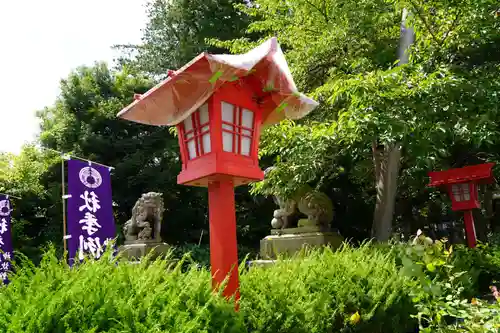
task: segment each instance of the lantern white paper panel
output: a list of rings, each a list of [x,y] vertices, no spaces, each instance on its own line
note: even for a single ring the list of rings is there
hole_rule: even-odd
[[[470,190],[468,182],[467,184],[461,184],[462,188],[463,197],[465,201],[471,200],[470,199]]]
[[[189,157],[190,160],[195,158],[196,156],[197,158],[195,142],[196,141],[192,140],[187,142],[187,145]]]
[[[198,157],[197,151],[196,147],[201,155],[202,150],[204,155],[211,152],[211,141],[209,127],[209,120],[208,105],[204,103],[199,110],[192,114],[187,118],[183,121],[185,134],[185,138],[188,152],[188,157],[190,160]],[[199,124],[195,127],[193,127],[194,122],[192,117],[199,117]],[[205,134],[201,135],[199,134],[206,132]],[[200,128],[201,124],[204,126]],[[194,138],[196,134],[198,136]]]
[[[241,140],[241,154],[246,156],[250,156],[251,139],[247,137],[240,136]]]
[[[202,137],[203,150],[205,154],[207,154],[211,152],[211,145],[210,134],[209,132],[205,134]]]
[[[231,124],[235,124],[233,111],[235,106],[226,102],[221,102],[222,121],[227,122]],[[223,150],[227,152],[233,152],[233,133],[222,131],[223,146]],[[234,131],[234,127],[227,124],[222,124],[222,128],[230,131]]]
[[[183,121],[185,133],[185,139],[188,140],[187,143],[188,156],[190,160],[195,158],[197,155],[196,156],[196,151],[195,140],[191,140],[194,136],[193,125],[193,114],[187,118]],[[192,131],[189,133],[187,132]]]
[[[461,202],[470,200],[470,188],[468,183],[464,184],[456,184],[452,185],[452,193],[456,202]]]
[[[455,184],[453,185],[452,186],[452,193],[454,197],[455,201],[460,202],[461,200],[460,190],[459,185]]]
[[[252,139],[251,140],[252,132],[249,130],[242,129],[242,134],[244,134],[240,136],[241,142],[241,154],[246,156],[250,156],[251,143]],[[253,119],[254,115],[253,112],[243,108],[242,113],[242,127],[253,129]],[[250,137],[244,136],[242,136],[244,135],[248,135]]]
[[[205,154],[210,153],[211,151],[211,141],[209,127],[209,117],[208,106],[209,105],[205,104],[201,106],[199,110],[200,114],[200,125],[205,124],[201,129],[201,133],[208,131],[207,133],[203,134],[202,139],[203,150]]]
[[[193,129],[192,119],[192,115],[191,115],[183,121],[185,133],[186,133],[186,137],[184,138],[188,139],[192,138],[194,134],[194,132],[192,132],[188,134],[188,132],[192,131]]]

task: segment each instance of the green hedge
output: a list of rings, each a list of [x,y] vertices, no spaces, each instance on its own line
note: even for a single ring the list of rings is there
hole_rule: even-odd
[[[20,268],[10,284],[0,292],[0,332],[27,333],[98,332],[237,332],[244,332],[242,316],[234,313],[233,306],[218,297],[214,297],[210,290],[210,277],[208,271],[196,269],[193,264],[188,270],[181,271],[182,262],[172,269],[168,269],[168,261],[158,261],[133,265],[125,263],[113,264],[105,256],[96,262],[87,262],[78,267],[69,269],[64,263],[59,262],[52,251],[45,255],[39,268],[30,267],[26,263]]]
[[[365,245],[356,249],[346,246],[336,252],[329,249],[300,254],[292,260],[279,262],[272,268],[264,269],[252,269],[241,276],[241,289],[242,295],[241,308],[249,332],[368,332],[372,333],[383,332],[406,332],[415,327],[415,321],[410,317],[415,311],[406,287],[409,279],[400,274],[394,262],[393,253],[380,250]],[[350,320],[356,318],[359,313],[359,321]]]
[[[236,313],[232,304],[211,291],[210,274],[205,266],[190,262],[187,256],[173,266],[167,259],[133,265],[123,262],[113,262],[108,255],[95,262],[90,261],[72,269],[57,259],[52,249],[46,254],[38,268],[25,261],[16,268],[16,274],[8,286],[0,289],[0,332],[26,333],[93,332],[260,332],[264,333],[363,332],[369,333],[388,332],[400,333],[415,332],[419,324],[421,332],[495,332],[500,312],[498,306],[472,302],[465,295],[473,292],[476,276],[459,270],[471,269],[470,258],[483,257],[484,249],[469,251],[461,249],[451,253],[444,244],[436,243],[432,245],[394,245],[382,247],[368,244],[355,248],[345,245],[338,252],[327,249],[303,252],[292,258],[283,260],[268,268],[240,266],[241,294],[240,311]],[[490,248],[488,253],[488,266],[495,267]]]

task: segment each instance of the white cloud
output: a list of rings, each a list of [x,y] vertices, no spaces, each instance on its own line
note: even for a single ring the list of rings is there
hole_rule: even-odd
[[[110,48],[114,44],[139,42],[146,21],[145,8],[146,0],[44,0],[0,1],[0,130],[0,151],[18,152],[22,144],[33,139],[38,131],[38,124],[35,115],[36,111],[52,104],[57,96],[60,79],[66,77],[71,70],[81,65],[90,65],[95,61],[106,61],[110,63],[117,54]]]

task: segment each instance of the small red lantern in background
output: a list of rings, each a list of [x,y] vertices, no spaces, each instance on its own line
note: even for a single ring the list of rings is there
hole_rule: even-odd
[[[483,164],[435,172],[429,172],[430,182],[428,186],[437,187],[446,187],[452,202],[452,210],[457,211],[464,211],[464,220],[468,246],[473,249],[476,245],[476,235],[472,210],[480,208],[480,204],[478,197],[477,184],[489,184],[493,182],[494,178],[492,173],[493,163]]]
[[[258,149],[261,126],[275,124],[285,118],[298,119],[306,115],[317,106],[317,102],[298,92],[276,38],[272,38],[244,55],[215,55],[203,53],[179,70],[170,73],[167,79],[142,95],[134,96],[135,101],[120,112],[117,116],[135,122],[153,125],[173,125],[177,127],[182,163],[182,170],[177,179],[179,184],[208,187],[209,198],[210,250],[213,284],[215,288],[229,275],[223,295],[239,297],[238,267],[234,187],[263,179],[263,174],[258,165]]]

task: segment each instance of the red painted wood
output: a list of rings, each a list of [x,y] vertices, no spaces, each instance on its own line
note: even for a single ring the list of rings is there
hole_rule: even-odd
[[[258,162],[258,153],[260,138],[260,134],[263,114],[262,112],[254,112],[254,125],[252,133],[253,133],[253,138],[251,148],[251,152],[250,156],[256,161]]]
[[[208,184],[209,204],[210,248],[210,257],[213,288],[218,288],[228,276],[227,283],[223,291],[223,295],[229,298],[234,296],[237,303],[240,297],[239,288],[238,264],[236,229],[236,221],[234,191],[234,183],[230,180],[216,182],[212,182]]]
[[[250,162],[243,164],[235,161],[232,157],[232,153],[221,154],[217,158],[217,154],[213,153],[209,153],[200,158],[190,161],[187,168],[180,173],[177,178],[178,184],[207,187],[208,185],[208,180],[216,179],[218,175],[223,175],[240,179],[246,179],[246,182],[235,182],[235,186],[261,180],[263,179],[263,173],[258,164],[253,164],[252,158],[244,157]]]
[[[201,157],[199,156],[203,155],[201,150],[200,149],[199,141],[197,136],[200,130],[199,125],[199,110],[196,110],[191,116],[192,125],[193,131],[193,137],[188,141],[194,140],[196,155],[196,157]]]
[[[231,124],[232,134],[232,152],[234,153],[238,153],[237,148],[236,150],[237,145],[236,138],[237,140],[235,133],[235,129],[237,114],[238,109],[237,105],[233,105],[233,123]]]
[[[474,221],[473,214],[472,210],[468,210],[464,211],[464,221],[466,234],[467,242],[469,248],[475,248],[476,246],[476,235]]]
[[[162,125],[177,124],[182,165],[182,169],[177,179],[179,184],[208,187],[209,198],[210,241],[211,261],[214,288],[218,288],[228,275],[228,283],[223,292],[225,296],[233,296],[239,299],[238,267],[234,187],[263,179],[264,175],[258,164],[258,149],[262,123],[273,124],[286,118],[284,112],[274,112],[278,109],[283,110],[281,103],[293,107],[302,102],[292,92],[293,85],[274,61],[273,56],[278,49],[277,40],[271,39],[271,50],[267,56],[259,61],[249,74],[242,70],[237,70],[230,76],[238,78],[232,82],[227,82],[230,77],[226,75],[213,81],[214,65],[226,66],[206,54],[202,54],[176,72],[168,71],[169,78],[141,96],[135,96],[136,101],[120,112],[122,118],[149,124]],[[221,108],[222,101],[232,104],[234,108],[234,122],[231,126],[233,135],[233,148],[230,153],[223,150],[223,134]],[[192,112],[194,105],[198,105],[202,99],[208,106],[211,149],[209,154],[203,146],[202,139],[203,134],[199,110]],[[251,138],[249,156],[241,155],[241,141],[243,130],[248,130]],[[253,123],[250,129],[242,127],[242,108],[253,112]],[[182,122],[185,118],[190,111],[193,128],[192,133],[186,133]],[[196,156],[190,160],[188,146],[192,139],[195,144]],[[187,139],[192,134],[193,138]]]
[[[200,124],[199,111],[193,112],[193,127],[198,156],[190,161],[188,155],[186,134],[182,125],[178,126],[180,134],[179,139],[183,168],[177,179],[178,183],[193,186],[208,187],[209,201],[210,246],[211,267],[214,288],[219,288],[220,284],[228,277],[227,284],[223,291],[223,295],[240,299],[239,288],[234,187],[263,179],[264,175],[258,164],[258,150],[261,124],[264,116],[264,110],[254,99],[256,94],[255,87],[249,84],[244,78],[235,82],[223,84],[207,101],[209,116],[209,128],[211,140],[211,153],[204,154],[203,148],[198,146],[198,141],[203,124]],[[222,101],[234,105],[233,114],[234,121],[231,125],[233,137],[233,147],[232,152],[224,152],[223,147],[222,133],[227,130],[222,128],[223,123],[222,119],[221,106]],[[252,135],[249,156],[241,155],[241,138],[243,129],[249,130]],[[242,108],[254,112],[252,128],[242,127]],[[262,95],[261,91],[257,94]]]
[[[452,201],[452,210],[455,211],[468,210],[473,209],[480,208],[480,203],[478,198],[477,185],[478,184],[471,182],[467,183],[451,184],[447,185],[448,191],[449,196]],[[453,194],[452,187],[454,185],[460,185],[462,184],[467,184],[469,189],[470,196],[469,200],[457,201]]]
[[[211,148],[212,152],[221,152],[223,147],[222,142],[222,126],[221,103],[220,94],[215,94],[208,100],[209,112],[209,117],[211,132]]]
[[[450,169],[443,171],[439,171],[429,172],[430,182],[428,185],[429,186],[435,187],[447,184],[462,183],[473,181],[484,183],[491,183],[493,180],[492,167],[496,164],[492,163],[487,163],[483,164],[476,165],[459,168]]]
[[[176,126],[178,135],[178,139],[180,150],[180,155],[182,163],[182,170],[185,170],[187,165],[188,155],[187,148],[185,144],[185,140],[184,133],[185,132],[183,122],[181,122]]]
[[[238,120],[235,119],[235,123],[237,126],[235,129],[235,133],[237,130],[237,135],[235,135],[237,142],[238,148],[237,150],[238,154],[241,154],[241,150],[242,128],[242,118],[243,108],[239,107],[238,108]]]
[[[441,187],[446,186],[450,197],[452,201],[452,210],[457,211],[461,210],[464,211],[464,221],[467,243],[470,248],[476,247],[476,235],[473,214],[473,209],[480,208],[480,203],[478,197],[477,184],[486,183],[490,183],[494,181],[492,170],[494,163],[486,163],[482,164],[434,172],[429,172],[430,182],[427,186]],[[458,188],[456,193],[458,197],[456,199],[453,190],[453,186],[461,186],[466,183],[469,194],[469,200],[465,199],[465,192],[463,188]]]
[[[477,184],[484,183],[491,183],[494,179],[492,171],[493,163],[485,163],[487,164],[482,164],[446,170],[444,171],[429,172],[430,182],[427,186],[436,187],[446,186],[450,197],[452,201],[452,208],[454,211],[480,208],[480,203],[478,199]],[[454,185],[460,185],[463,184],[468,184],[470,195],[469,200],[459,201],[454,197],[452,189]]]
[[[211,96],[207,102],[209,115],[211,144],[211,153],[204,154],[203,148],[198,145],[198,139],[195,139],[198,157],[189,160],[186,137],[186,133],[182,132],[183,140],[180,141],[183,161],[183,169],[178,178],[178,184],[207,187],[209,182],[221,175],[232,177],[235,186],[263,179],[263,174],[258,165],[258,150],[260,135],[260,128],[263,117],[263,109],[253,98],[255,94],[254,89],[244,78],[235,82],[226,83]],[[222,128],[221,101],[234,105],[234,121],[231,125],[232,132]],[[241,133],[243,129],[248,129],[252,134],[249,156],[241,155]],[[233,152],[225,152],[223,149],[222,132],[231,132],[233,136]],[[253,112],[253,128],[242,127],[242,108]],[[192,116],[195,137],[202,136],[201,127],[198,110]],[[178,126],[183,131],[184,127]]]

